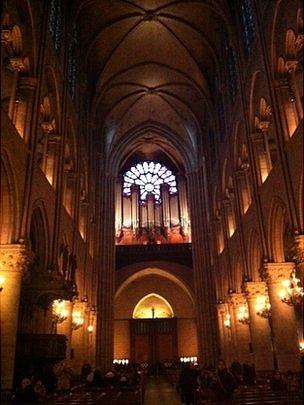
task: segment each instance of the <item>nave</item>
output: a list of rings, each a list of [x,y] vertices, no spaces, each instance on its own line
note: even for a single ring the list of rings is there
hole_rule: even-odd
[[[139,389],[135,391],[122,391],[116,390],[106,391],[102,390],[88,391],[82,387],[75,388],[71,393],[50,401],[49,404],[64,405],[91,405],[95,404],[102,405],[176,405],[182,405],[181,399],[177,391],[175,386],[164,377],[148,377],[144,387],[143,392]],[[232,402],[235,405],[255,405],[259,404],[272,405],[290,405],[303,404],[303,397],[297,392],[281,392],[277,393],[270,390],[269,386],[257,385],[256,386],[243,388],[239,390],[234,394]],[[214,405],[219,403],[215,401],[202,399],[198,393],[196,400],[195,405]]]

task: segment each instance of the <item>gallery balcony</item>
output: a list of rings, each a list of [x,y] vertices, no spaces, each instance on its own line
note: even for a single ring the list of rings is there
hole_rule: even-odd
[[[156,244],[116,246],[116,268],[118,269],[131,264],[136,263],[150,261],[166,261],[173,262],[192,267],[192,243],[178,243],[176,244]]]

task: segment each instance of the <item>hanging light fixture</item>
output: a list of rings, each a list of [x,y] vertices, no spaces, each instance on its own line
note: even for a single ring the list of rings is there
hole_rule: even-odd
[[[300,279],[299,279],[295,276],[294,272],[291,277],[291,278],[283,280],[281,284],[283,288],[279,291],[279,295],[280,297],[282,302],[287,304],[291,306],[295,306],[299,304],[301,302],[303,295],[304,297],[303,287],[300,286]]]
[[[68,317],[69,312],[67,308],[66,309],[66,304],[64,300],[58,299],[60,300],[54,300],[52,304],[52,313],[54,321],[58,324],[59,324],[66,320]]]
[[[229,329],[231,328],[231,317],[229,313],[228,312],[225,316],[224,321],[224,326]]]
[[[269,302],[268,296],[264,295],[259,295],[256,299],[255,310],[256,308],[256,313],[260,316],[264,318],[269,318],[271,315],[271,306]]]
[[[249,318],[248,306],[246,305],[242,305],[238,307],[237,318],[238,322],[242,323],[243,324],[248,324],[250,323]]]
[[[80,328],[84,323],[84,319],[81,311],[79,310],[75,310],[74,308],[72,315],[72,326],[73,330],[76,330]]]

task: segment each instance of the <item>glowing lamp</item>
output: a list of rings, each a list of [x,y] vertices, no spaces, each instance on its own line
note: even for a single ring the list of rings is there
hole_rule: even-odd
[[[299,342],[299,349],[301,353],[304,353],[304,340],[303,340]]]
[[[237,318],[238,322],[242,323],[243,324],[249,324],[249,314],[247,305],[243,305],[238,308]]]
[[[76,330],[80,328],[84,323],[84,319],[80,310],[73,310],[72,317],[72,326],[73,330]]]
[[[5,277],[1,275],[0,276],[0,292],[3,290],[5,282]]]
[[[257,315],[258,315],[264,318],[269,318],[271,315],[271,305],[270,305],[268,297],[264,295],[261,295],[256,298],[256,302],[255,307]]]
[[[300,286],[300,279],[297,278],[294,273],[293,273],[290,279],[286,279],[281,282],[282,287],[278,294],[282,302],[288,304],[286,305],[294,306],[298,305],[301,301],[304,294],[303,289],[304,288]]]
[[[87,328],[87,330],[89,333],[93,333],[94,328],[93,325],[89,325]]]
[[[54,321],[58,324],[62,323],[64,321],[68,318],[69,312],[67,308],[64,300],[54,300],[52,304],[52,313]]]
[[[225,316],[224,321],[224,326],[229,329],[231,328],[231,318],[230,314],[227,313]]]

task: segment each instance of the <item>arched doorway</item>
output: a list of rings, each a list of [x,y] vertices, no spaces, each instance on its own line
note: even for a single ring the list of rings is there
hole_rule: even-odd
[[[184,283],[171,273],[155,268],[147,268],[139,271],[127,278],[118,288],[115,299],[114,314],[115,318],[114,333],[114,359],[126,359],[138,363],[153,363],[176,362],[180,357],[189,356],[197,356],[197,335],[194,304],[188,288]]]

